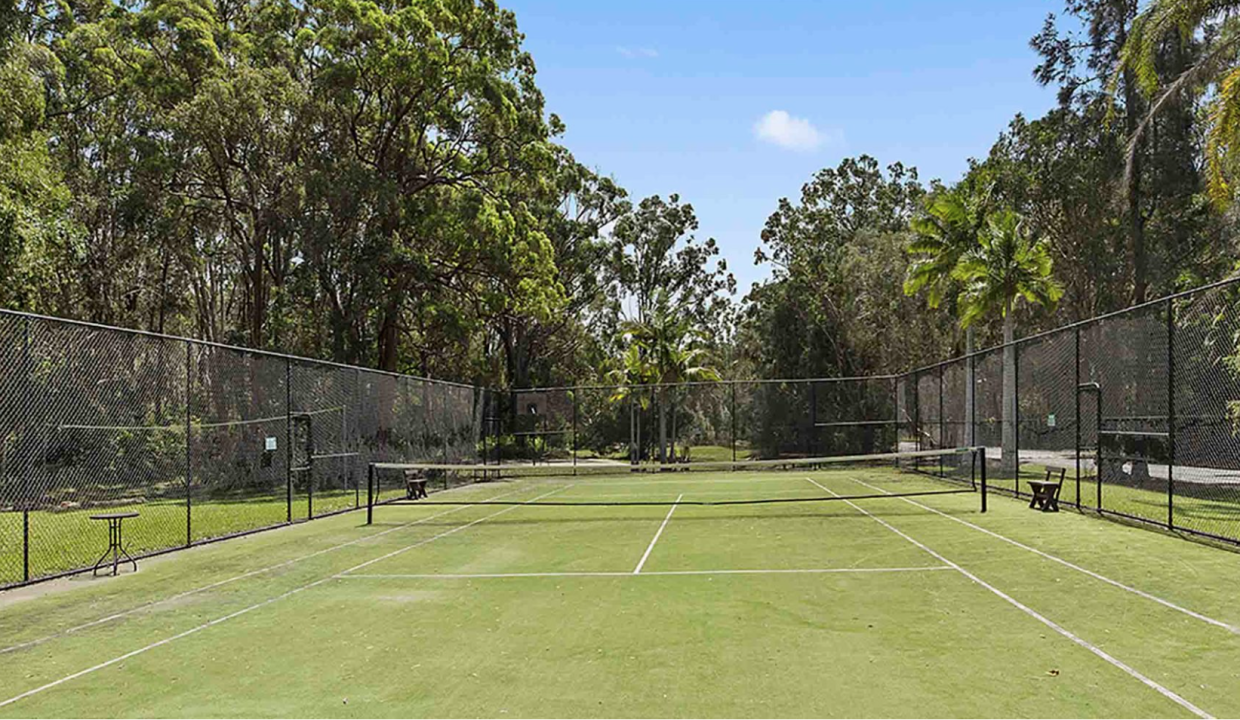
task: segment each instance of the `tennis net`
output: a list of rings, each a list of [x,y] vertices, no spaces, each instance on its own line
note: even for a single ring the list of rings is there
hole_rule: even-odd
[[[369,465],[367,484],[368,523],[377,506],[396,504],[578,506],[586,507],[695,505],[700,506],[769,505],[832,502],[952,494],[978,494],[981,512],[986,511],[985,447],[968,447],[939,450],[844,456],[674,463],[647,463],[599,462],[587,464],[462,464],[423,462],[376,462]],[[545,500],[489,500],[445,491],[482,482],[510,482],[564,486],[572,489]]]

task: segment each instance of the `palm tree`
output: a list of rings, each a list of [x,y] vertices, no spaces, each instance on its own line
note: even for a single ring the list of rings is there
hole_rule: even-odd
[[[916,237],[906,251],[915,258],[909,269],[904,285],[904,293],[910,296],[925,290],[928,308],[937,309],[945,297],[959,289],[959,283],[954,280],[953,274],[962,257],[978,246],[980,235],[985,226],[986,208],[989,204],[989,192],[978,195],[959,188],[936,194],[927,205],[924,214],[913,219],[909,225]],[[974,380],[971,360],[966,381],[965,408],[966,445],[973,445],[975,428],[973,413]],[[965,328],[965,353],[970,356],[974,350],[974,329],[970,326]]]
[[[961,308],[961,325],[967,328],[979,319],[997,313],[1002,317],[1004,342],[1002,460],[1003,470],[1013,472],[1017,469],[1016,446],[1016,357],[1014,308],[1020,300],[1046,308],[1054,308],[1064,291],[1052,276],[1052,261],[1047,242],[1028,233],[1020,214],[1005,209],[990,216],[975,248],[962,255],[951,276],[962,285]]]
[[[1150,100],[1148,112],[1129,137],[1127,173],[1132,174],[1141,138],[1151,127],[1157,115],[1178,98],[1193,96],[1207,98],[1206,119],[1206,169],[1209,194],[1220,205],[1229,204],[1234,197],[1233,181],[1240,163],[1240,80],[1240,25],[1236,21],[1240,0],[1153,0],[1134,21],[1109,85],[1112,95],[1125,72],[1135,76],[1137,86]],[[1159,76],[1160,55],[1169,37],[1185,44],[1201,43],[1196,62],[1164,85]]]
[[[666,463],[669,459],[669,442],[667,431],[667,409],[670,405],[669,396],[677,383],[700,381],[717,381],[721,379],[717,371],[704,363],[708,353],[702,344],[703,336],[693,325],[689,316],[676,314],[669,306],[666,295],[660,291],[656,297],[653,310],[645,320],[627,321],[621,325],[621,338],[628,346],[621,360],[621,366],[610,373],[619,386],[613,397],[613,402],[629,398],[635,385],[653,385],[659,400],[659,460]],[[643,395],[638,400],[644,410],[649,405],[649,396]],[[674,445],[670,454],[675,459]]]

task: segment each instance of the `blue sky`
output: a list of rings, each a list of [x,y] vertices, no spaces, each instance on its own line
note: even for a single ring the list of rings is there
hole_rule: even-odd
[[[635,198],[676,192],[695,207],[700,223],[699,238],[716,237],[743,293],[770,270],[752,263],[761,228],[781,197],[799,198],[800,188],[816,170],[837,164],[843,157],[869,153],[885,165],[897,161],[917,167],[922,179],[957,180],[971,157],[983,157],[1017,111],[1036,118],[1054,105],[1054,89],[1040,88],[1030,75],[1038,59],[1027,44],[1049,13],[1062,11],[1062,0],[885,0],[752,2],[685,0],[598,2],[590,0],[506,0],[526,37],[548,105],[569,127],[563,141],[582,163],[616,178]]]

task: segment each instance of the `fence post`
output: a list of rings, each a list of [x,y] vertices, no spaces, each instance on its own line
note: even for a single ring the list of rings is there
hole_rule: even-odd
[[[23,549],[23,582],[30,582],[30,554],[29,511],[33,494],[32,467],[27,467],[23,469],[24,486],[22,495]],[[32,350],[31,345],[30,318],[26,316],[23,320],[23,356],[24,376],[28,398],[34,396],[31,390],[33,383]],[[23,432],[23,442],[27,443],[27,448],[30,440],[27,432]]]
[[[293,519],[292,512],[292,420],[291,416],[292,408],[291,358],[285,358],[286,374],[285,380],[286,386],[286,507],[286,522],[291,523]]]
[[[939,363],[938,383],[939,387],[938,398],[939,433],[937,450],[946,447],[945,440],[945,433],[946,427],[944,413],[944,382],[945,364]],[[941,477],[944,473],[943,462],[943,457],[939,456],[939,473]]]
[[[890,448],[891,452],[900,452],[901,424],[901,395],[900,391],[902,375],[893,377],[893,392],[894,428],[895,432],[894,447]]]
[[[920,407],[920,375],[915,371],[910,374],[912,386],[911,392],[913,401],[913,410],[911,418],[912,424],[912,430],[915,441],[914,449],[918,451],[922,450],[922,437]]]
[[[186,352],[185,379],[185,399],[186,403],[185,414],[186,449],[185,467],[186,487],[186,547],[192,545],[192,417],[191,413],[192,379],[192,360],[193,344],[186,342],[185,347]]]
[[[1081,383],[1080,372],[1080,328],[1078,324],[1074,329],[1074,398],[1075,416],[1074,420],[1075,436],[1075,466],[1076,476],[1075,480],[1077,509],[1081,510],[1081,438],[1080,387]]]
[[[730,383],[730,405],[731,427],[731,452],[733,464],[737,459],[737,427],[736,404],[736,381],[734,378]],[[731,470],[736,471],[736,466],[734,463]]]
[[[975,427],[976,423],[975,412],[975,361],[971,339],[973,335],[968,335],[969,339],[966,358],[966,389],[965,408],[966,416],[965,445],[974,448],[976,438]]]
[[[580,390],[575,388],[569,391],[572,396],[572,452],[573,476],[577,476],[578,444],[578,397]]]
[[[806,383],[807,391],[809,395],[809,405],[810,421],[808,425],[806,437],[806,456],[811,457],[815,456],[817,447],[815,440],[817,439],[817,425],[818,421],[817,414],[816,389],[816,383],[811,380]]]
[[[1167,374],[1168,432],[1168,476],[1167,496],[1168,507],[1167,524],[1169,529],[1174,529],[1174,473],[1176,428],[1174,390],[1175,363],[1174,358],[1174,305],[1172,300],[1168,297],[1166,310],[1167,336]]]
[[[347,459],[349,474],[355,488],[355,508],[360,507],[360,480],[356,471],[356,458],[361,458],[361,437],[360,432],[361,420],[360,413],[354,419],[354,431],[357,440],[351,441],[346,438],[346,452],[353,452],[358,454]],[[350,398],[350,413],[360,410],[361,398],[361,389],[360,370],[355,368],[353,392]]]
[[[1013,340],[1014,391],[1012,401],[1013,406],[1011,409],[1013,421],[1013,448],[1014,456],[1012,460],[1014,496],[1019,497],[1020,455],[1020,431],[1021,427],[1020,416],[1020,346],[1017,340]]]

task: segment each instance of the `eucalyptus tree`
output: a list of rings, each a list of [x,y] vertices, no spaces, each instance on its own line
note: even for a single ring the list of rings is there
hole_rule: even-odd
[[[296,35],[300,49],[314,66],[315,95],[323,120],[317,139],[321,172],[344,172],[353,194],[334,201],[348,206],[348,226],[340,229],[362,245],[352,254],[366,263],[354,277],[326,279],[345,283],[362,298],[355,309],[364,315],[345,318],[340,323],[372,325],[379,368],[398,370],[402,334],[419,320],[416,313],[472,262],[481,262],[512,238],[489,233],[469,262],[441,262],[439,257],[457,252],[435,227],[410,220],[426,216],[458,192],[487,195],[494,179],[514,175],[533,176],[550,166],[549,127],[543,112],[543,98],[534,82],[534,62],[522,48],[514,14],[491,3],[455,0],[434,3],[360,2],[353,0],[321,0],[307,4],[305,27]],[[320,188],[332,183],[330,176],[317,182]]]
[[[909,225],[925,193],[915,170],[896,163],[884,169],[870,156],[844,159],[837,167],[820,170],[803,188],[799,203],[783,198],[766,222],[754,261],[771,264],[771,278],[747,295],[741,342],[756,359],[756,372],[774,377],[823,377],[909,369],[898,366],[903,360],[922,352],[936,356],[947,349],[940,333],[912,329],[923,321],[937,321],[917,312],[915,300],[905,298],[900,286],[908,260],[903,256]]]
[[[1137,22],[1139,0],[1065,0],[1065,14],[1070,19],[1061,29],[1053,15],[1030,43],[1043,59],[1033,73],[1041,84],[1059,86],[1060,107],[1091,118],[1077,133],[1060,135],[1058,142],[1075,144],[1088,154],[1091,142],[1105,141],[1115,128],[1132,143],[1127,168],[1121,159],[1110,168],[1110,178],[1097,192],[1111,190],[1120,211],[1111,221],[1123,228],[1130,302],[1142,303],[1152,291],[1170,289],[1178,278],[1185,259],[1192,257],[1197,226],[1207,222],[1196,196],[1199,192],[1197,108],[1178,94],[1168,99],[1159,118],[1157,132],[1139,132],[1151,105],[1142,92],[1143,81],[1135,68],[1122,62],[1134,34],[1142,32]],[[1198,39],[1185,35],[1175,35],[1158,44],[1155,63],[1160,77],[1177,77],[1199,57]],[[1110,116],[1110,122],[1097,122],[1093,105],[1102,106]]]
[[[611,232],[611,295],[618,316],[626,314],[640,323],[651,318],[661,295],[665,302],[678,307],[702,327],[707,327],[722,296],[735,292],[735,278],[728,272],[726,261],[719,257],[719,247],[712,237],[700,243],[693,234],[698,228],[698,221],[692,205],[682,202],[677,194],[671,194],[666,201],[658,196],[647,197],[617,220]]]
[[[562,301],[548,314],[521,312],[517,300],[522,296],[521,277],[513,273],[498,277],[501,301],[490,314],[504,362],[503,378],[514,387],[526,387],[536,383],[557,385],[594,381],[604,359],[601,339],[611,329],[608,284],[611,249],[604,230],[630,210],[625,191],[611,179],[598,174],[578,163],[566,149],[552,146],[556,163],[541,183],[517,182],[509,193],[515,203],[522,203],[547,239],[554,258],[555,274],[550,283],[562,291]]]

